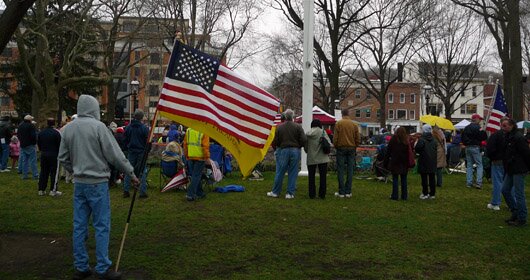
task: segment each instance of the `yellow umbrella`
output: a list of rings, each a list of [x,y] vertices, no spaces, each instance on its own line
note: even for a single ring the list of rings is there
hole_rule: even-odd
[[[451,121],[447,119],[438,116],[428,115],[424,115],[420,117],[420,121],[424,123],[426,123],[432,126],[437,126],[442,129],[449,130],[455,130],[455,128]]]

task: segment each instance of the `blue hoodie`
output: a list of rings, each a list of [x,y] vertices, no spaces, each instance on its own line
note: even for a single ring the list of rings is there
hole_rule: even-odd
[[[173,124],[174,125],[170,125],[170,129],[167,136],[168,138],[168,142],[177,141],[178,143],[179,137],[179,131],[177,130],[177,126]]]
[[[81,95],[78,100],[77,109],[78,118],[74,121],[65,126],[62,135],[58,158],[60,163],[70,172],[73,172],[75,183],[96,184],[109,181],[110,173],[109,163],[128,175],[133,176],[133,167],[125,157],[111,132],[104,123],[100,121],[100,114],[99,103],[94,97],[87,95]]]
[[[147,140],[149,135],[149,129],[143,124],[139,120],[133,119],[129,125],[125,129],[125,144],[129,152],[138,153],[142,153],[145,149],[147,144]]]

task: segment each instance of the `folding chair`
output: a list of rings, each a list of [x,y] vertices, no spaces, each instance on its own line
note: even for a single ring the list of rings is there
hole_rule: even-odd
[[[447,171],[450,175],[451,174],[455,172],[460,173],[466,173],[466,168],[465,161],[461,156],[462,149],[459,145],[458,146],[454,146],[449,149],[449,159]]]

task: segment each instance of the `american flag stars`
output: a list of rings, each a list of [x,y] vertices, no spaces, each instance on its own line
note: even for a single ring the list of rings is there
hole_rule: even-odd
[[[200,55],[184,47],[182,47],[178,60],[174,77],[178,79],[186,80],[202,87],[209,92],[212,89],[215,78],[215,74],[218,68],[218,61],[210,57],[204,55]]]

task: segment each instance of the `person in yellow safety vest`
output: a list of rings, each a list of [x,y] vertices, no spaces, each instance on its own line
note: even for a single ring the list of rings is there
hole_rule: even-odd
[[[209,136],[206,135],[196,130],[189,128],[187,128],[183,143],[184,151],[185,156],[188,162],[189,173],[191,177],[191,182],[187,190],[186,199],[188,201],[193,201],[200,198],[204,198],[206,196],[200,183],[201,178],[204,166],[205,166],[205,161],[210,158],[209,145]]]

